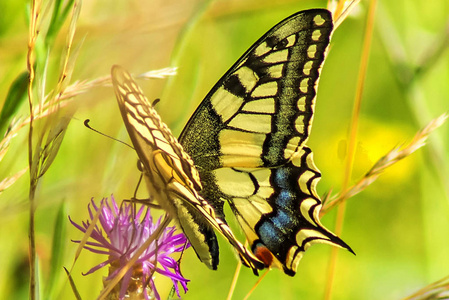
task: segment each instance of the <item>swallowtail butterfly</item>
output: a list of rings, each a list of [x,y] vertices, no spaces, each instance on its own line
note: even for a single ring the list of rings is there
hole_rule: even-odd
[[[313,161],[311,150],[306,144],[311,128],[315,103],[316,86],[333,27],[330,11],[322,9],[313,9],[296,13],[277,24],[246,51],[209,92],[191,117],[178,139],[174,137],[128,72],[117,66],[112,67],[112,80],[124,122],[143,167],[150,194],[179,224],[190,241],[200,260],[212,269],[216,269],[219,261],[218,245],[214,230],[222,234],[238,252],[244,264],[255,271],[270,266],[282,268],[286,274],[293,276],[304,252],[312,243],[326,243],[351,250],[347,244],[322,226],[318,217],[322,202],[314,189],[321,176]],[[225,203],[229,204],[251,246],[250,252],[237,240],[227,224],[223,209]]]

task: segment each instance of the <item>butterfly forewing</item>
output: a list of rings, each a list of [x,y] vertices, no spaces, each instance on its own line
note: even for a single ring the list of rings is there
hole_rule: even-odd
[[[234,236],[231,230],[224,221],[216,217],[214,209],[208,202],[199,196],[197,191],[201,190],[201,184],[198,173],[194,166],[192,161],[165,124],[161,120],[159,116],[129,73],[115,65],[112,69],[112,80],[123,119],[132,142],[140,160],[144,167],[144,173],[151,197],[156,200],[171,216],[177,220],[194,248],[199,258],[210,268],[216,269],[218,264],[218,244],[212,228],[217,230],[226,237],[232,246],[237,250],[245,264],[253,269],[255,273],[263,266]]]
[[[256,42],[217,83],[193,115],[180,136],[184,148],[190,154],[198,168],[210,169],[210,164],[216,168],[221,166],[244,167],[279,166],[287,162],[296,151],[306,142],[310,131],[316,95],[315,87],[332,28],[331,14],[325,10],[310,10],[295,14],[276,25]],[[199,147],[203,151],[196,151]]]
[[[318,218],[321,202],[315,191],[315,186],[321,175],[313,163],[311,151],[305,144],[308,138],[312,123],[318,77],[330,38],[333,26],[330,12],[321,8],[297,13],[282,21],[263,36],[240,58],[212,89],[189,120],[179,139],[186,152],[191,156],[199,172],[203,188],[199,193],[213,205],[218,217],[224,220],[223,204],[227,200],[257,255],[268,265],[278,263],[288,275],[293,275],[303,252],[314,242],[325,242],[350,249],[345,243],[321,225]]]
[[[183,151],[182,147],[166,125],[161,120],[159,116],[143,93],[140,88],[125,70],[115,65],[112,70],[112,78],[121,113],[126,127],[135,148],[146,170],[150,170],[154,169],[152,159],[156,153],[163,153],[163,156],[167,156],[171,159],[160,158],[173,166],[174,173],[184,173],[174,176],[182,180],[193,189],[201,189],[201,184],[198,173],[195,168],[192,168],[193,163],[188,154]],[[164,188],[165,183],[157,184],[157,177],[154,182],[155,185],[161,185],[154,187],[159,190]],[[146,174],[151,177],[153,174]],[[145,157],[143,161],[141,155]]]

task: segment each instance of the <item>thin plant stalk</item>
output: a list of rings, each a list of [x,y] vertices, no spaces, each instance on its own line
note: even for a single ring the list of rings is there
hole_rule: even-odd
[[[346,18],[355,7],[359,4],[360,0],[352,0],[344,9],[344,3],[347,1],[340,1],[337,8],[333,13],[334,19],[334,32]]]
[[[271,270],[267,269],[264,274],[260,277],[251,289],[243,299],[243,300],[247,300],[258,286],[261,282],[266,276],[269,272]]]
[[[238,280],[242,265],[242,262],[239,260],[235,270],[232,282],[228,292],[227,298],[225,299],[230,300],[231,300]],[[245,242],[245,246],[246,248],[246,244]]]
[[[344,179],[343,178],[342,190],[344,191],[348,188],[353,166],[359,120],[362,96],[368,63],[369,53],[374,25],[375,9],[377,0],[371,0],[368,10],[368,16],[364,40],[356,90],[348,140],[349,140],[346,159]],[[326,300],[330,300],[332,296],[332,289],[335,276],[336,263],[338,252],[338,248],[331,248],[331,255],[328,267],[324,299]],[[341,202],[337,209],[336,224],[334,232],[338,236],[340,236],[342,232],[345,212],[345,202]]]
[[[347,1],[338,1],[334,12],[334,15],[338,16],[342,15],[344,9],[345,3]]]
[[[414,118],[419,125],[423,126],[432,115],[431,110],[423,94],[421,85],[423,79],[443,57],[449,46],[449,20],[445,25],[437,36],[435,36],[432,42],[426,44],[426,48],[416,66],[411,61],[403,43],[397,42],[403,40],[398,31],[392,24],[392,17],[388,14],[380,3],[379,6],[379,12],[380,22],[377,23],[380,40],[388,50],[387,52],[392,68],[399,71],[393,72],[397,81],[398,85],[404,92],[405,98]],[[431,166],[436,174],[438,179],[443,187],[447,198],[449,198],[449,181],[446,175],[449,171],[449,164],[446,158],[446,151],[442,136],[435,136],[429,146],[430,155],[428,155]],[[404,66],[410,66],[405,69]]]
[[[57,113],[61,110],[57,104],[60,96],[63,92],[72,73],[74,60],[72,52],[73,39],[80,10],[79,1],[69,3],[66,7],[67,11],[72,10],[71,23],[69,27],[69,33],[66,43],[66,50],[62,55],[64,62],[57,85],[49,97],[45,97],[46,77],[52,45],[42,43],[49,35],[58,33],[57,26],[51,33],[42,29],[42,23],[46,15],[47,8],[54,4],[56,8],[61,2],[55,3],[51,2],[45,3],[39,0],[31,1],[28,47],[26,59],[27,63],[28,81],[27,87],[29,110],[28,157],[30,179],[29,196],[29,244],[30,266],[30,285],[29,289],[30,299],[38,299],[37,277],[37,266],[35,229],[36,191],[39,180],[46,172],[54,160],[61,144],[70,119],[68,116],[58,117]],[[46,105],[47,115],[54,115],[50,118],[46,118],[39,130],[35,127],[36,116],[42,116]],[[59,21],[64,22],[66,16],[55,16]]]
[[[29,169],[32,170],[33,158],[33,145],[32,141],[33,131],[33,120],[34,116],[33,111],[33,85],[35,77],[35,46],[38,34],[39,20],[39,14],[41,6],[41,1],[35,0],[31,2],[30,23],[27,58],[27,69],[29,74],[28,91],[28,100],[30,112],[30,122],[28,138],[28,151]],[[29,200],[30,204],[29,209],[29,244],[30,266],[30,276],[29,295],[30,299],[36,299],[36,269],[35,234],[34,222],[35,216],[35,195],[36,187],[33,175],[30,172],[30,181]]]
[[[448,299],[449,293],[449,276],[448,276],[432,283],[413,294],[401,300],[419,300],[444,299]]]

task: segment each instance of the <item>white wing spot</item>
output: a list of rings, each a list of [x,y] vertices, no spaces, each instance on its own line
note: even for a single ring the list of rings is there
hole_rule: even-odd
[[[130,86],[131,90],[136,90],[134,91],[142,92],[139,86],[133,81],[134,82],[130,82]]]
[[[315,58],[316,52],[317,52],[317,48],[316,44],[312,44],[314,45],[310,45],[307,50],[308,57],[312,59]]]
[[[299,98],[297,102],[297,107],[300,112],[305,112],[306,96],[303,96]]]
[[[317,41],[320,39],[321,35],[322,35],[320,30],[318,29],[317,29],[313,31],[312,36],[312,40]]]
[[[125,96],[128,92],[128,90],[123,88],[123,86],[116,86],[116,87],[118,90],[121,96]]]
[[[314,20],[315,25],[319,26],[323,25],[326,21],[321,15],[318,15],[314,17],[313,22]]]
[[[169,144],[167,140],[157,140],[156,138],[156,146],[159,148],[164,152],[173,157],[177,158],[175,161],[175,165],[178,165],[178,169],[181,170],[182,170],[182,166],[180,164],[179,157],[174,151],[173,147]]]
[[[295,128],[298,133],[302,135],[304,134],[304,115],[299,115],[296,120],[295,123]]]
[[[313,61],[309,61],[305,63],[303,69],[303,74],[307,76],[311,75],[310,74],[310,72],[313,66]]]
[[[271,174],[271,170],[268,168],[264,168],[260,169],[257,169],[251,172],[257,180],[258,181],[260,186],[262,186],[271,187],[270,178]]]
[[[310,78],[308,77],[303,79],[302,79],[300,83],[300,87],[299,88],[302,93],[308,93],[308,90]]]
[[[316,187],[318,182],[320,181],[320,177],[317,177],[313,179],[310,185],[310,190],[313,196],[316,196],[314,197],[319,198],[319,196],[316,191]],[[318,216],[317,217],[318,219]]]

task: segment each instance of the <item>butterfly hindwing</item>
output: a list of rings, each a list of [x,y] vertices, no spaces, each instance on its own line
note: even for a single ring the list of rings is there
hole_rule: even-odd
[[[283,268],[287,274],[294,276],[300,257],[312,242],[325,242],[350,249],[344,242],[322,226],[318,218],[321,202],[315,191],[315,186],[321,175],[314,165],[310,149],[305,145],[309,135],[312,123],[318,77],[333,28],[330,12],[321,8],[296,13],[276,25],[257,41],[230,69],[217,83],[193,114],[180,136],[179,140],[185,150],[192,158],[200,176],[203,187],[200,193],[214,208],[218,218],[225,219],[222,206],[227,201],[251,244],[253,250],[266,265],[276,265]]]
[[[218,230],[235,248],[245,264],[253,269],[255,273],[263,266],[234,236],[228,225],[220,219],[216,218],[214,208],[196,192],[202,188],[198,173],[193,165],[192,161],[165,124],[161,120],[159,116],[141,90],[129,74],[122,67],[114,66],[111,72],[112,80],[123,119],[134,147],[143,166],[143,171],[151,197],[156,200],[169,214],[173,218],[177,220],[201,260],[211,269],[216,269],[218,264],[218,245],[216,237],[212,228]]]
[[[225,187],[230,206],[247,236],[253,251],[265,264],[282,268],[286,274],[293,276],[304,252],[314,243],[326,243],[346,248],[352,251],[342,240],[323,227],[319,219],[319,214],[321,207],[321,201],[316,192],[316,186],[321,176],[313,161],[312,152],[307,146],[303,146],[301,150],[285,165],[275,168],[234,168],[230,169],[231,176],[217,176],[217,182]],[[233,191],[242,191],[245,185],[246,194],[242,193],[230,192],[231,185]],[[225,178],[235,178],[238,174],[238,181],[233,181]],[[226,168],[221,168],[220,173]]]

